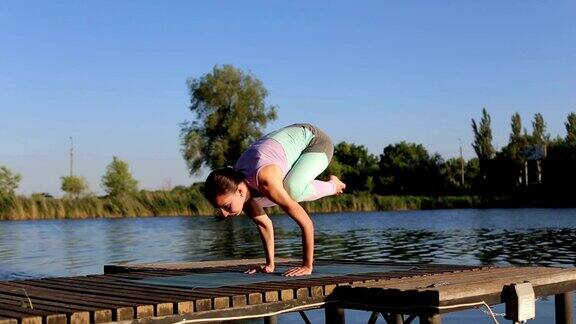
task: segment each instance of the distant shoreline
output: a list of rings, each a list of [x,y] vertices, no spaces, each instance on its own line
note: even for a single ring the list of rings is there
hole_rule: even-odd
[[[210,216],[214,214],[214,209],[197,190],[175,192],[171,191],[141,192],[134,195],[114,198],[104,197],[88,197],[77,199],[61,199],[37,197],[32,198],[24,197],[5,197],[0,199],[0,220],[32,220],[65,219],[119,218],[142,217],[180,216]],[[411,210],[454,209],[485,208],[519,208],[542,207],[557,208],[576,207],[576,203],[568,201],[542,199],[538,200],[509,196],[489,197],[476,195],[462,196],[441,196],[437,197],[417,196],[399,196],[389,195],[385,196],[360,192],[359,193],[328,197],[316,201],[303,203],[304,208],[312,213],[359,212]],[[283,212],[277,206],[267,209],[268,214],[278,214]]]

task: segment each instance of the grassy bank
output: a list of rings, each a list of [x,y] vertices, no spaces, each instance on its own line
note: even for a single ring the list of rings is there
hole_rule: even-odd
[[[0,197],[0,220],[61,219],[80,219],[110,217],[162,216],[183,215],[209,215],[214,211],[198,191],[188,190],[186,191],[176,191],[140,192],[136,194],[113,198],[107,197],[97,197],[93,196],[76,199],[59,199],[39,197],[18,197],[14,196]]]
[[[215,211],[196,188],[186,190],[172,191],[141,192],[134,195],[115,198],[99,197],[88,197],[77,199],[59,199],[39,197],[0,197],[0,220],[76,219],[151,216],[194,215],[212,215]],[[362,193],[323,198],[313,202],[304,203],[305,208],[311,212],[377,211],[458,208],[475,208],[485,205],[479,196],[447,197],[386,196]],[[272,214],[282,212],[277,206],[268,211]]]

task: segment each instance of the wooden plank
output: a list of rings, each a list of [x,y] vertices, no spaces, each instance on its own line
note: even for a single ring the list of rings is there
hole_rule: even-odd
[[[180,306],[180,311],[183,311],[182,307],[189,309],[190,301],[186,298],[180,296],[182,295],[177,296],[173,293],[165,292],[160,289],[150,289],[153,291],[150,291],[144,288],[134,288],[119,284],[109,284],[91,281],[83,281],[78,278],[72,279],[59,278],[57,279],[51,279],[51,282],[59,282],[71,284],[80,287],[86,287],[108,291],[114,291],[129,292],[138,297],[141,298],[153,299],[157,301],[152,305],[146,305],[137,307],[137,318],[142,318],[156,316],[164,316],[174,314],[174,305],[177,305],[176,309]]]
[[[228,296],[224,296],[226,297],[217,297],[213,298],[213,305],[214,309],[218,309],[229,308],[231,303],[230,301],[230,297]]]
[[[49,300],[38,298],[33,295],[24,296],[18,295],[11,295],[0,292],[0,300],[3,300],[7,302],[11,301],[11,302],[20,304],[24,304],[28,305],[30,303],[35,306],[43,306],[57,308],[61,308],[66,309],[70,311],[93,311],[98,310],[103,308],[96,307],[92,306],[80,305],[69,301],[63,302],[57,302]]]
[[[87,310],[87,319],[84,314],[79,314],[79,318],[76,319],[77,316],[71,316],[71,323],[78,322],[86,322],[99,323],[112,322],[112,311],[109,309],[106,310],[102,309],[95,309],[93,310]],[[45,309],[41,306],[50,302],[34,300],[34,304],[37,309]],[[55,305],[63,305],[59,303],[55,303]]]
[[[208,294],[197,291],[191,293],[190,290],[180,289],[177,293],[167,293],[163,287],[153,286],[151,288],[133,285],[125,285],[125,283],[115,282],[117,283],[96,282],[90,278],[75,278],[73,279],[57,279],[53,281],[64,282],[68,284],[79,285],[96,289],[117,289],[128,292],[132,294],[136,294],[140,297],[152,298],[167,301],[165,303],[157,304],[156,316],[163,316],[172,314],[173,310],[172,306],[168,302],[182,302],[186,299],[200,299],[199,304],[200,310],[209,306],[205,299],[211,298],[214,309],[220,309],[230,307],[230,298],[234,295],[228,294],[223,290],[219,290],[218,293]],[[238,301],[238,297],[235,299]],[[191,303],[185,305],[191,305]]]
[[[407,277],[406,274],[394,273],[381,273],[383,274],[361,276],[359,275],[336,276],[317,278],[313,279],[309,279],[308,283],[321,284],[325,285],[328,284],[335,284],[339,285],[344,284],[349,284],[356,283],[361,281],[365,281],[384,280],[397,277]]]
[[[295,280],[278,282],[274,282],[266,283],[266,286],[276,290],[280,291],[281,300],[289,300],[297,298],[301,299],[305,298],[310,297],[309,288],[311,285],[308,280],[302,279],[304,280]]]
[[[13,316],[17,318],[22,318],[23,323],[24,319],[33,316],[34,318],[39,317],[46,324],[67,324],[67,314],[53,314],[53,313],[41,310],[26,308],[20,306],[16,306],[0,302],[0,316]],[[34,319],[31,321],[35,321]]]
[[[311,297],[310,289],[307,287],[303,287],[305,288],[300,288],[296,289],[296,298],[298,299],[302,299],[306,298]]]
[[[250,288],[239,287],[239,286],[234,287],[226,286],[227,287],[216,288],[212,288],[198,289],[198,291],[212,295],[216,294],[220,290],[225,293],[232,296],[234,304],[234,299],[238,304],[241,300],[245,300],[250,305],[259,304],[264,302],[264,296],[266,292],[262,291],[262,289]]]
[[[90,322],[94,322],[96,323],[108,321],[112,321],[112,313],[110,309],[102,309],[102,307],[86,306],[82,304],[66,302],[67,303],[60,302],[56,302],[49,300],[36,298],[35,296],[29,297],[33,303],[34,307],[41,307],[45,306],[52,307],[59,309],[67,309],[71,311],[81,311],[88,312],[92,315],[89,319]],[[18,302],[26,302],[28,297],[26,296],[21,296],[9,295],[0,293],[0,300],[10,300]]]
[[[503,277],[505,278],[496,278],[490,283],[485,282],[475,283],[465,283],[452,285],[448,285],[443,287],[438,287],[439,297],[441,301],[464,298],[476,295],[489,294],[497,291],[501,291],[503,286],[515,282],[510,278]],[[517,277],[517,280],[530,281],[533,286],[544,285],[570,281],[576,281],[576,271],[568,270],[555,273],[547,273],[522,276]]]
[[[63,291],[55,289],[28,285],[22,283],[2,282],[0,285],[0,293],[4,295],[13,295],[22,298],[26,298],[26,296],[59,302],[67,303],[74,302],[81,305],[97,307],[104,306],[104,308],[114,306],[136,306],[136,303],[132,302],[127,302],[113,298],[102,299],[101,297],[82,294],[67,291]]]
[[[198,289],[193,290],[189,289],[168,287],[166,286],[140,284],[121,281],[111,281],[99,280],[91,278],[76,278],[72,279],[55,279],[58,281],[81,286],[90,287],[96,289],[101,289],[120,290],[126,292],[130,292],[138,296],[155,298],[163,300],[176,302],[190,299],[192,297],[213,297],[222,296],[222,293],[217,294],[211,293],[207,293]]]
[[[165,302],[167,303],[162,303],[156,304],[154,315],[155,316],[164,316],[174,314],[174,303],[172,302]]]
[[[34,299],[38,306],[35,311],[46,311],[45,324],[51,311],[67,316],[68,321],[75,312],[90,312],[90,322],[96,317],[91,310],[103,309],[108,310],[108,321],[121,321],[155,316],[161,318],[200,318],[206,314],[233,314],[242,309],[253,311],[275,305],[299,304],[329,298],[336,301],[344,295],[341,305],[363,302],[377,306],[396,305],[435,306],[487,297],[489,301],[499,301],[498,284],[528,280],[535,284],[535,291],[540,295],[546,292],[559,293],[576,286],[576,271],[566,271],[562,269],[538,267],[534,268],[502,268],[455,267],[427,265],[416,265],[408,271],[342,275],[320,278],[299,278],[288,281],[267,282],[227,287],[188,289],[144,284],[130,279],[187,275],[198,272],[225,271],[237,271],[245,265],[226,264],[217,266],[195,268],[190,265],[168,269],[133,268],[128,272],[111,275],[103,275],[18,281],[7,284],[0,282],[0,304],[19,308],[23,293],[13,289],[26,289],[29,296]],[[51,323],[62,324],[62,317],[52,317]],[[127,313],[123,314],[117,307],[124,307]],[[0,314],[4,318],[13,319],[13,317]],[[483,291],[479,287],[493,287]],[[441,299],[450,295],[452,299]],[[434,319],[435,314],[428,314]]]
[[[165,316],[175,313],[182,314],[194,311],[194,299],[219,298],[223,299],[217,299],[215,305],[222,308],[225,303],[226,296],[236,297],[236,302],[238,303],[238,296],[233,296],[225,291],[220,291],[220,295],[207,293],[196,291],[193,292],[189,289],[168,288],[157,286],[150,286],[144,285],[102,280],[94,281],[93,278],[75,278],[75,280],[84,282],[93,287],[108,287],[132,292],[141,296],[152,296],[160,298],[166,302],[156,304],[155,316]]]
[[[327,296],[333,293],[334,289],[338,286],[335,284],[325,284],[324,287],[324,295]]]
[[[137,318],[145,318],[155,316],[161,316],[173,314],[173,302],[183,301],[181,300],[175,300],[171,295],[165,295],[159,296],[154,294],[142,293],[137,294],[127,292],[127,288],[119,286],[92,285],[87,283],[64,279],[44,279],[44,280],[34,282],[41,284],[54,284],[64,288],[83,293],[88,293],[92,295],[99,295],[121,297],[139,303],[136,306],[136,314]]]
[[[346,277],[348,279],[343,279],[342,277],[332,278],[333,280],[331,281],[337,281],[339,282],[345,280],[352,281],[350,282],[354,283],[354,280],[362,279],[366,279],[361,275],[354,275]],[[280,290],[281,300],[283,297],[285,301],[286,300],[290,299],[290,295],[291,293],[289,291],[285,290],[284,291]],[[302,297],[303,296],[305,291],[302,289],[300,289],[300,293]],[[404,276],[407,274],[400,274],[396,273],[391,275],[397,276],[401,275]],[[296,294],[298,294],[298,290],[299,288],[296,289]],[[318,289],[316,289],[315,292],[318,293]],[[390,275],[389,273],[384,274],[386,275]],[[284,282],[280,284],[285,284]],[[272,298],[268,298],[269,300]],[[270,293],[267,294],[270,295]],[[380,277],[382,276],[381,274]]]
[[[0,324],[18,324],[18,320],[14,318],[10,318],[0,317]]]
[[[522,276],[526,273],[517,269],[507,268],[502,268],[485,271],[466,271],[454,273],[442,274],[437,274],[412,278],[405,278],[399,279],[393,278],[389,280],[365,285],[366,286],[392,286],[399,289],[423,289],[429,287],[433,287],[463,282],[484,281],[492,281],[494,277],[508,277],[516,275],[520,275]]]
[[[109,298],[104,300],[98,296],[96,297],[44,288],[25,285],[21,283],[4,282],[0,284],[0,292],[3,294],[10,294],[23,298],[27,296],[23,294],[24,290],[30,298],[39,298],[43,300],[48,300],[71,304],[71,303],[102,308],[109,308],[110,311],[105,309],[94,311],[91,320],[95,322],[107,322],[111,321],[110,316],[111,311],[112,320],[128,319],[132,319],[133,309],[134,303],[129,303]]]
[[[264,299],[265,292],[259,289],[250,289],[238,287],[223,287],[219,288],[213,288],[197,289],[196,292],[200,292],[205,294],[209,296],[229,296],[232,298],[233,302],[237,304],[242,303],[242,300],[253,304],[262,303]]]
[[[196,312],[207,311],[212,310],[212,299],[208,298],[204,298],[202,299],[198,299],[193,302],[195,302],[194,305]]]
[[[22,308],[22,303],[37,310],[46,311],[50,313],[56,314],[61,313],[65,314],[69,320],[70,324],[88,324],[90,321],[90,309],[80,309],[61,304],[55,305],[57,306],[47,304],[43,302],[35,300],[31,301],[33,305],[27,305],[28,301],[9,298],[0,298],[0,302],[4,305],[11,305],[17,307]]]
[[[278,295],[277,291],[269,289],[266,285],[262,285],[251,287],[244,285],[239,286],[228,286],[217,288],[201,288],[196,290],[208,293],[216,294],[220,291],[223,291],[232,296],[242,294],[247,296],[249,302],[254,304],[271,301],[276,301],[279,299],[277,297],[273,297]]]
[[[172,263],[132,264],[134,265],[105,265],[105,274],[155,270],[174,271],[206,270],[213,271],[243,271],[247,266],[260,264],[264,263],[264,259],[247,259],[243,260],[200,261],[196,262]],[[318,260],[314,263],[318,265],[351,264],[367,265],[400,266],[412,267],[421,272],[432,271],[438,272],[441,271],[447,271],[460,269],[487,268],[487,266],[452,265],[438,264],[421,264],[415,263],[393,262],[352,261],[346,260],[330,261],[332,260]],[[301,260],[292,259],[278,259],[275,263],[279,266],[298,266]],[[167,273],[166,275],[175,274],[173,273]]]
[[[53,289],[48,289],[40,287],[31,286],[20,283],[16,284],[12,282],[2,282],[0,285],[3,289],[2,294],[22,294],[18,296],[25,296],[22,293],[22,288],[25,288],[27,293],[30,297],[37,297],[42,299],[68,303],[72,302],[77,304],[107,308],[111,309],[112,313],[112,321],[133,319],[133,308],[136,304],[117,300],[110,298],[103,299],[100,297],[89,296],[80,294],[60,291]],[[109,314],[105,313],[95,312],[94,317],[95,322],[106,322]],[[15,288],[13,291],[6,289],[6,285],[9,288]]]
[[[474,302],[484,300],[489,303],[493,302],[497,303],[501,302],[501,292],[503,285],[502,283],[515,277],[508,277],[508,279],[497,278],[493,278],[488,283],[501,280],[500,287],[486,294],[478,289],[479,287],[486,286],[487,283],[481,283],[476,286],[464,283],[459,285],[461,290],[471,289],[468,298],[451,300],[447,302],[440,299],[438,291],[447,287],[442,287],[425,289],[403,290],[391,288],[394,284],[387,288],[383,288],[372,290],[364,290],[359,287],[344,290],[335,297],[338,300],[350,303],[361,303],[378,307],[396,305],[400,306],[410,304],[415,308],[419,305],[425,306],[446,305]],[[538,296],[539,287],[537,282],[533,281],[539,277],[543,278],[549,283],[551,273],[557,273],[558,269],[548,271],[540,269],[535,277],[533,271],[532,276],[526,276],[518,275],[515,279],[519,282],[529,279],[536,284],[535,289]],[[566,286],[566,282],[561,280],[555,284],[560,285],[566,288],[553,287],[548,292],[558,291],[562,289],[567,290],[576,288],[576,280],[573,286]],[[454,311],[458,309],[443,310],[437,309],[441,313]],[[555,282],[555,279],[550,282]]]
[[[194,308],[194,302],[192,301],[182,301],[184,302],[180,302],[176,303],[176,308],[175,313],[180,315],[193,312],[195,311]]]
[[[149,298],[166,302],[177,302],[187,300],[193,294],[190,294],[189,289],[187,294],[182,290],[177,292],[165,290],[158,286],[142,287],[144,286],[134,286],[127,284],[125,285],[121,283],[113,283],[101,282],[88,279],[87,280],[79,279],[54,279],[53,282],[60,282],[73,285],[80,287],[85,287],[93,289],[100,289],[108,291],[115,291],[130,292],[132,295],[140,297]]]
[[[137,318],[142,318],[151,316],[150,313],[154,315],[154,309],[156,309],[163,306],[164,302],[161,298],[147,296],[143,297],[124,292],[120,289],[101,289],[103,290],[87,287],[76,284],[64,284],[60,282],[56,283],[45,280],[31,280],[26,282],[31,285],[46,287],[57,288],[61,290],[65,290],[74,292],[107,298],[112,297],[120,298],[128,302],[132,302],[136,303],[135,308],[136,314]]]
[[[18,322],[22,324],[42,324],[42,316],[38,316],[29,314],[23,314],[19,312],[15,312],[5,309],[0,309],[0,316],[2,316],[19,319]]]
[[[122,279],[134,280],[136,281],[142,279],[147,279],[157,277],[171,277],[175,275],[160,272],[156,273],[142,273],[132,272],[128,272],[126,273],[110,274],[104,275],[109,278]]]
[[[454,305],[470,303],[474,303],[479,301],[483,301],[490,305],[505,303],[506,301],[500,292],[486,295],[478,295],[461,299],[442,302],[441,301],[440,306],[450,306],[450,309],[440,309],[439,313],[448,313],[470,308],[468,307],[460,307],[456,308],[452,307]],[[534,286],[534,289],[536,297],[540,297],[549,296],[564,292],[573,292],[576,288],[576,281],[571,282],[563,282],[554,284]]]
[[[236,307],[245,306],[247,305],[248,300],[246,295],[242,295],[238,294],[239,295],[234,295],[232,298],[232,307]]]
[[[156,300],[135,297],[129,294],[115,291],[100,290],[80,287],[82,286],[50,282],[45,280],[44,281],[38,280],[27,280],[26,285],[35,287],[48,288],[53,289],[57,291],[65,291],[88,295],[101,298],[106,296],[106,298],[111,297],[128,302],[132,302],[136,305],[146,304],[155,302]]]
[[[219,288],[203,288],[195,289],[193,293],[188,289],[172,287],[150,285],[121,281],[117,281],[114,279],[106,276],[97,278],[92,277],[86,278],[75,278],[75,280],[86,281],[92,281],[91,284],[95,283],[119,285],[124,288],[124,287],[128,287],[124,290],[147,292],[152,293],[157,296],[160,294],[164,295],[168,294],[177,298],[175,299],[191,299],[191,297],[218,298],[227,296],[232,298],[232,304],[241,305],[243,300],[245,301],[249,299],[254,303],[259,298],[252,294],[256,291],[253,289],[248,291],[231,290],[227,287]],[[219,308],[226,304],[224,299],[215,301]],[[173,298],[167,300],[173,300]]]
[[[316,298],[323,297],[324,295],[324,287],[321,285],[312,285],[310,288],[311,293],[311,297]]]
[[[272,291],[276,291],[278,296],[279,300],[283,301],[290,300],[294,299],[295,294],[293,288],[286,288],[288,287],[282,285],[275,282],[266,282],[261,284],[262,287],[264,287],[269,290],[273,293]],[[270,300],[266,298],[267,302],[270,301],[278,301],[273,299],[277,298],[275,296],[274,298],[270,298]]]
[[[392,278],[388,280],[353,285],[360,287],[379,287],[384,288],[389,287],[399,289],[418,289],[435,288],[430,285],[438,284],[442,285],[475,282],[489,282],[493,281],[495,277],[504,278],[517,278],[526,276],[526,271],[518,268],[498,268],[485,271],[467,271],[455,273],[441,274],[436,274],[427,276],[408,278]],[[554,273],[547,269],[538,268],[530,272],[533,274],[543,273],[547,274]]]
[[[489,265],[456,265],[452,264],[430,263],[421,263],[398,261],[371,261],[343,260],[321,259],[317,259],[314,261],[316,265],[349,264],[360,265],[373,265],[396,266],[407,266],[429,268],[438,268],[455,269],[460,268],[464,269],[479,268],[489,268],[494,267]]]
[[[261,302],[267,302],[265,303],[279,301],[279,293],[276,289],[269,287],[267,283],[260,283],[258,284],[252,284],[240,286],[240,287],[245,288],[256,289],[261,292],[261,293],[263,297],[263,301]],[[254,296],[256,299],[258,298]]]
[[[448,283],[443,286],[448,286],[461,284],[476,283],[480,284],[484,283],[489,284],[497,282],[506,281],[513,282],[531,280],[531,278],[536,278],[544,276],[551,276],[562,272],[562,269],[556,269],[536,268],[529,271],[517,268],[515,269],[510,269],[503,273],[488,272],[480,274],[476,276],[470,276],[468,279],[466,276],[456,277],[449,281],[444,281]],[[418,289],[426,289],[431,287],[421,287]]]
[[[226,260],[206,261],[202,261],[178,263],[149,263],[129,265],[104,265],[104,274],[123,272],[134,270],[150,269],[155,270],[171,269],[175,270],[188,269],[195,269],[210,268],[226,266],[253,265],[263,264],[267,261],[263,258],[256,259],[248,259]],[[286,262],[298,262],[298,259],[288,259],[278,258],[274,261],[278,264]]]

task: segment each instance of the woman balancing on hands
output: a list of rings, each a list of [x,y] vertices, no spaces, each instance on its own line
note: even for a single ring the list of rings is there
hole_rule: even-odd
[[[326,169],[333,155],[334,146],[330,138],[318,128],[309,124],[294,124],[268,134],[250,146],[240,157],[234,167],[221,168],[211,172],[205,182],[204,193],[207,199],[218,209],[220,219],[224,219],[239,215],[242,211],[251,218],[257,226],[265,251],[266,265],[248,270],[247,273],[263,272],[270,273],[275,270],[274,255],[274,234],[272,222],[262,208],[277,205],[285,211],[301,228],[303,245],[303,261],[302,266],[289,269],[284,275],[291,276],[311,275],[313,268],[314,240],[313,223],[308,214],[298,202],[315,200],[323,197],[342,193],[346,185],[335,176],[330,176],[329,182],[314,179]]]

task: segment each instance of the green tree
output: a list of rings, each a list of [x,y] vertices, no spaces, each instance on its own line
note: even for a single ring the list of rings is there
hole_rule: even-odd
[[[441,166],[441,172],[444,177],[446,184],[446,189],[453,189],[462,187],[462,165],[463,161],[459,158],[450,158],[444,162]]]
[[[436,196],[444,186],[444,180],[440,171],[440,166],[443,162],[441,157],[437,154],[430,156],[424,146],[419,144],[403,142],[386,146],[380,158],[379,164],[380,172],[380,191],[385,193],[400,194],[431,194]]]
[[[132,194],[136,192],[138,182],[133,178],[128,165],[125,161],[120,160],[118,157],[114,156],[112,162],[107,166],[105,175],[102,178],[102,185],[106,192],[110,196],[115,197],[127,194]]]
[[[0,166],[0,195],[13,195],[16,189],[18,188],[22,178],[20,174],[14,173],[11,170],[4,166]]]
[[[567,189],[571,186],[566,184],[572,184],[576,182],[576,146],[564,139],[560,137],[550,141],[547,151],[547,155],[543,162],[542,175],[543,182],[548,193],[553,193],[559,197],[563,197],[569,201],[573,201],[573,190]]]
[[[523,179],[525,156],[526,149],[528,148],[528,140],[529,136],[527,135],[525,129],[522,133],[522,126],[520,114],[516,113],[512,116],[511,123],[511,133],[509,138],[509,142],[496,157],[498,164],[498,168],[501,172],[500,176],[500,180],[505,180],[501,178],[510,179],[503,182],[516,186],[522,183]]]
[[[212,72],[195,79],[189,79],[187,83],[191,100],[190,110],[197,118],[193,121],[188,121],[181,124],[181,130],[182,152],[191,173],[196,173],[204,165],[215,168],[233,164],[253,141],[262,136],[262,131],[268,122],[277,119],[276,106],[267,106],[265,102],[268,92],[260,81],[250,73],[245,73],[231,65],[225,65],[221,67],[215,66]]]
[[[507,146],[503,148],[503,152],[508,158],[516,163],[522,163],[524,160],[524,152],[527,147],[528,143],[527,137],[524,130],[524,135],[522,132],[522,126],[520,114],[516,113],[512,116],[511,125],[511,133],[509,138],[509,142]]]
[[[510,142],[512,142],[516,141],[522,137],[522,128],[521,117],[518,112],[514,113],[511,119],[511,127],[512,131],[510,137]]]
[[[546,145],[550,140],[550,135],[546,133],[546,124],[543,117],[542,113],[535,113],[534,117],[532,125],[533,125],[533,130],[531,138],[532,144],[537,145]]]
[[[363,191],[371,191],[374,187],[374,182],[373,178],[376,174],[378,170],[378,161],[377,157],[369,153],[366,147],[362,145],[358,145],[345,142],[340,142],[335,147],[333,159],[324,174],[331,174],[339,176],[347,185],[346,192]]]
[[[491,117],[484,107],[482,113],[482,117],[478,125],[474,119],[472,119],[472,126],[474,134],[474,140],[473,147],[480,161],[492,159],[494,157],[495,151],[492,142]]]
[[[479,162],[478,158],[472,158],[466,162],[465,169],[465,183],[467,188],[473,188],[477,186],[480,176],[480,169]]]
[[[568,115],[565,125],[567,131],[566,140],[567,144],[571,145],[572,146],[576,146],[576,113],[573,112]]]
[[[494,157],[495,152],[492,141],[491,118],[485,108],[483,108],[482,113],[482,117],[479,124],[472,118],[472,127],[474,135],[474,140],[473,147],[476,153],[479,160],[480,166],[480,172],[483,180],[485,180],[487,176],[486,163]]]
[[[61,176],[61,190],[65,192],[67,196],[73,197],[77,199],[88,192],[88,184],[86,179],[82,177],[74,176]]]

